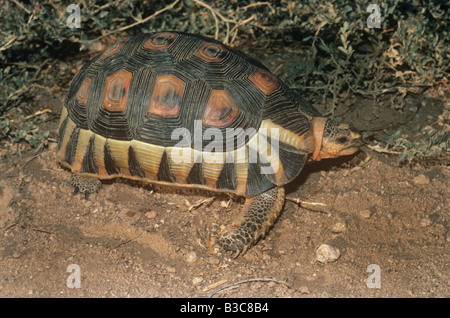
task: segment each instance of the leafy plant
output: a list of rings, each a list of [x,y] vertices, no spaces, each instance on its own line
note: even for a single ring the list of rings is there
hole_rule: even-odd
[[[27,122],[22,125],[20,129],[12,129],[10,119],[6,118],[4,120],[0,120],[0,140],[10,138],[13,143],[18,143],[24,141],[31,145],[33,148],[37,148],[39,153],[43,148],[48,146],[49,138],[50,131],[48,130],[42,133],[38,132],[39,128],[31,121]]]
[[[397,160],[400,162],[406,160],[411,161],[413,157],[424,157],[437,156],[445,154],[450,150],[450,141],[449,134],[446,132],[442,134],[435,132],[427,138],[415,141],[411,141],[406,138],[401,136],[401,130],[398,130],[391,134],[386,133],[382,139],[385,144],[385,146],[382,152],[387,153],[397,154],[398,156]],[[380,149],[378,148],[374,150]]]
[[[304,38],[305,42],[311,44],[310,53],[305,61],[293,66],[290,75],[294,79],[293,84],[311,95],[311,89],[313,98],[328,106],[328,113],[333,114],[337,104],[344,101],[350,94],[361,94],[376,97],[387,92],[404,96],[404,92],[419,87],[430,87],[441,84],[448,85],[450,54],[449,49],[449,4],[436,1],[416,1],[397,0],[381,2],[382,20],[381,29],[368,29],[365,19],[370,14],[364,11],[372,1],[360,1],[353,3],[346,1],[334,1],[327,6],[317,6],[317,20],[322,21],[311,33],[316,36]],[[325,19],[325,12],[329,13]],[[331,103],[327,102],[331,97]]]
[[[3,119],[5,120],[0,120],[0,140],[1,140],[7,137],[9,134],[11,130],[10,124],[10,120],[7,118]]]

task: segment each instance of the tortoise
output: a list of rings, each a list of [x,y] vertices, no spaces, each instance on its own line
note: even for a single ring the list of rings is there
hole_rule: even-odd
[[[308,159],[318,160],[352,154],[358,151],[361,141],[361,134],[350,125],[323,118],[321,114],[261,63],[218,41],[198,35],[172,31],[139,35],[121,40],[85,64],[72,81],[61,112],[57,161],[72,172],[71,181],[77,191],[87,194],[97,192],[101,186],[100,180],[122,177],[152,184],[217,191],[245,197],[242,216],[216,234],[219,247],[234,257],[244,253],[260,239],[265,237],[283,208],[285,193],[283,186],[297,177]]]

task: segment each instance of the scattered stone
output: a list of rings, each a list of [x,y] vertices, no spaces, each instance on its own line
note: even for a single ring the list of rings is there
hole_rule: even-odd
[[[175,273],[176,271],[177,270],[173,267],[167,266],[166,269],[167,272],[170,273]]]
[[[423,174],[420,174],[413,179],[413,183],[416,185],[426,185],[430,184],[430,181],[428,177]]]
[[[297,290],[302,294],[309,294],[309,290],[307,286],[302,286]]]
[[[337,233],[341,233],[346,231],[346,223],[341,221],[336,223],[335,223],[332,229],[332,232]]]
[[[432,220],[430,218],[426,217],[422,219],[420,223],[420,224],[422,227],[426,227],[432,224]]]
[[[195,277],[192,281],[193,285],[198,286],[196,285],[202,284],[200,283],[204,280],[203,279],[202,277]]]
[[[145,212],[145,216],[149,219],[152,219],[156,217],[156,215],[157,215],[155,211],[150,211],[146,213]]]
[[[340,250],[335,247],[326,244],[322,244],[317,248],[316,253],[316,260],[322,263],[330,263],[336,261],[340,256]]]
[[[362,209],[359,213],[361,217],[367,219],[371,217],[371,211],[367,209],[363,210]]]
[[[196,261],[198,259],[197,254],[193,251],[189,253],[188,253],[187,257],[187,261],[188,263],[192,263]]]
[[[220,262],[221,261],[217,258],[215,257],[211,257],[208,259],[208,263],[212,265],[218,265]]]

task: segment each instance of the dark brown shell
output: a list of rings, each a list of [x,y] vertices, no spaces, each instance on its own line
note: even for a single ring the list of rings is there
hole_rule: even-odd
[[[61,163],[80,175],[94,176],[102,179],[124,177],[151,182],[232,192],[241,195],[254,195],[289,182],[300,172],[309,150],[301,148],[302,140],[310,130],[309,117],[320,115],[314,108],[304,102],[279,79],[260,63],[217,41],[200,36],[177,32],[163,32],[138,36],[120,41],[88,62],[74,78],[63,108],[59,130],[60,136],[58,159]],[[256,160],[240,162],[227,160],[239,151],[248,152],[252,142],[261,134],[261,128],[281,128],[278,155],[281,168],[271,174],[260,174],[261,167],[272,165],[258,156]],[[211,139],[205,138],[211,128],[225,136],[222,140],[223,150],[216,153],[227,161],[212,163],[201,160],[210,149]],[[192,162],[176,163],[173,159],[173,149],[180,146],[181,139],[191,151]],[[185,131],[184,135],[173,136],[176,131]],[[235,134],[227,134],[232,128]]]

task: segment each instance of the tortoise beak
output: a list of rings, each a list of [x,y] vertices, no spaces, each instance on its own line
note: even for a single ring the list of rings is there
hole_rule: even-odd
[[[363,143],[362,138],[362,133],[356,130],[352,130],[350,134],[351,140],[351,144],[350,146],[358,147],[362,146]]]
[[[341,151],[341,155],[350,155],[357,152],[362,145],[363,145],[362,134],[361,132],[360,132],[356,129],[352,127],[352,129],[350,133],[350,136],[351,140],[348,146]]]

